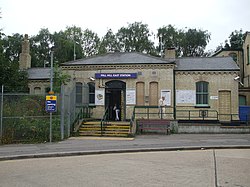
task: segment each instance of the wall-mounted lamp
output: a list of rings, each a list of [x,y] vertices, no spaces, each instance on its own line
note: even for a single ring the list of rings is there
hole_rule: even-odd
[[[233,79],[236,81],[237,81],[241,78],[238,76]]]
[[[240,81],[240,77],[238,76],[237,76],[233,79],[238,82],[239,82],[240,85],[243,86],[245,85]]]
[[[91,77],[88,78],[92,81],[95,81],[95,78]]]

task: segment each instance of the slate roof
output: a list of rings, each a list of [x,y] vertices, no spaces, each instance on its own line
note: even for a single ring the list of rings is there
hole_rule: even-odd
[[[239,71],[240,69],[237,65],[235,61],[230,57],[189,57],[187,58],[180,58],[176,60],[176,70],[183,71],[227,71]]]
[[[62,65],[66,66],[77,65],[105,65],[126,64],[176,64],[175,70],[180,71],[239,71],[240,69],[235,62],[231,57],[195,57],[179,58],[175,60],[169,60],[140,53],[135,52],[131,53],[110,53],[105,55],[92,57],[84,59],[81,59],[64,63]],[[27,70],[28,74],[28,78],[31,80],[43,80],[50,79],[50,68],[31,68]]]
[[[50,79],[50,68],[31,68],[27,70],[28,74],[28,78],[31,80],[37,80],[46,79]]]
[[[124,53],[120,52],[117,52],[113,53],[109,53],[104,55],[96,56],[84,59],[81,59],[74,61],[67,62],[62,64],[63,66],[86,65],[105,65],[124,64],[169,64],[174,63],[174,60],[167,60],[162,58],[156,57],[141,53],[135,52],[130,52]]]

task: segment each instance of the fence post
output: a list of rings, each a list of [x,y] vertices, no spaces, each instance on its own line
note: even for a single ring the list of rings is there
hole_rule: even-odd
[[[68,117],[68,122],[67,131],[68,135],[66,136],[70,137],[70,132],[71,126],[70,128],[71,124],[71,93],[69,93],[68,102],[68,107],[67,111]]]
[[[64,107],[65,109],[64,102],[64,96],[65,98],[64,89],[64,84],[62,84],[61,87],[61,117],[60,121],[61,133],[61,140],[65,139],[64,138]]]
[[[0,130],[1,130],[0,134],[1,144],[3,141],[2,142],[3,136],[3,95],[4,85],[2,85],[1,92],[2,93],[1,96],[1,110],[0,108],[1,112],[1,116],[0,119],[1,117],[0,122],[1,122],[0,125]]]

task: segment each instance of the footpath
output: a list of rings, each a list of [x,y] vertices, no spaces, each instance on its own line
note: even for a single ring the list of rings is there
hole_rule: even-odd
[[[22,144],[0,145],[0,161],[7,160],[21,159],[54,157],[71,156],[84,155],[99,154],[114,153],[137,152],[167,151],[186,150],[194,150],[217,149],[250,149],[250,134],[175,134],[171,135],[139,135],[133,138],[119,138],[97,137],[72,137],[63,141],[50,143],[36,144]]]

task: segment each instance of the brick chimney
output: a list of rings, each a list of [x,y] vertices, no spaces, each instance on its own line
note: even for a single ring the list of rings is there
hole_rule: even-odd
[[[175,58],[176,53],[175,52],[175,48],[168,48],[166,49],[165,50],[165,59],[175,59],[176,57]]]
[[[25,33],[24,41],[22,43],[22,51],[19,57],[19,69],[22,70],[26,70],[30,68],[31,68],[31,57],[29,53],[30,53],[30,44],[28,39],[28,35],[26,34]]]

